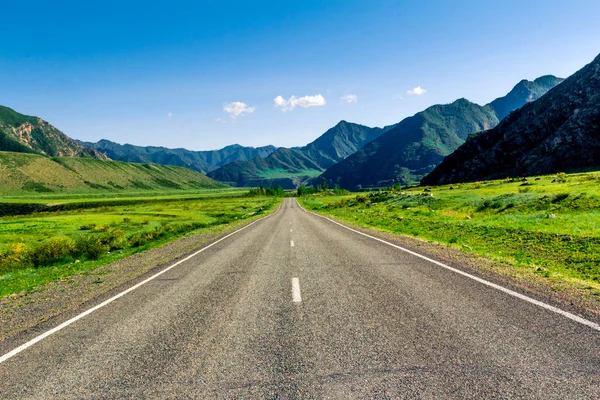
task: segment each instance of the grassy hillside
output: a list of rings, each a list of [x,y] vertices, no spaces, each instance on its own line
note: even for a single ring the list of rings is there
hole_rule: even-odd
[[[303,203],[311,209],[361,226],[372,227],[389,232],[412,236],[448,245],[466,252],[486,257],[502,265],[496,272],[501,272],[521,280],[542,281],[557,290],[572,288],[585,292],[596,301],[600,301],[600,173],[582,173],[569,175],[564,174],[518,179],[508,179],[430,188],[419,188],[379,191],[356,195],[323,197],[308,196]]]
[[[84,147],[47,122],[39,118],[31,116],[23,115],[8,107],[0,106],[0,151],[10,151],[42,154],[50,156],[62,156],[89,157],[101,159],[108,159],[105,155],[94,150]]]
[[[232,162],[248,160],[267,157],[277,149],[273,146],[255,147],[247,147],[235,144],[223,148],[218,150],[202,151],[193,151],[181,148],[173,149],[163,147],[145,146],[138,146],[127,144],[123,145],[106,140],[101,140],[96,143],[82,142],[86,146],[95,149],[105,154],[111,159],[120,161],[142,163],[152,163],[166,165],[182,166],[195,170],[204,174]]]
[[[234,162],[209,173],[208,176],[225,183],[236,186],[269,186],[280,185],[286,189],[293,189],[318,175],[327,168],[352,154],[367,143],[378,137],[392,127],[380,128],[372,128],[342,121],[314,141],[302,148],[280,148],[264,159],[257,158],[253,160]]]
[[[113,193],[133,191],[163,191],[223,188],[227,186],[217,182],[197,172],[186,168],[145,164],[139,164],[100,160],[89,158],[59,157],[51,158],[40,155],[10,152],[0,152],[0,195],[19,195],[35,193],[45,194],[52,193],[97,193],[108,192]]]

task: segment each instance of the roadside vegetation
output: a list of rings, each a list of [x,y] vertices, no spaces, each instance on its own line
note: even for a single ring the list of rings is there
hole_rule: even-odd
[[[96,198],[64,197],[49,204],[38,199],[28,202],[26,198],[14,198],[4,204],[13,206],[22,211],[30,206],[34,212],[25,215],[0,216],[0,297],[35,288],[46,283],[64,278],[75,273],[92,269],[138,252],[152,248],[186,235],[221,231],[229,224],[258,217],[273,209],[281,200],[276,197],[263,194],[249,196],[247,191],[226,191],[219,192],[177,193],[170,196],[147,196],[136,195],[114,199]],[[35,212],[39,206],[43,212]]]
[[[324,182],[319,185],[315,186],[306,186],[302,185],[297,188],[297,196],[302,197],[308,195],[328,196],[335,195],[349,195],[350,193],[348,190],[341,189],[339,185],[335,185],[331,190],[327,184],[328,183]]]
[[[343,220],[355,225],[374,228],[388,232],[416,237],[433,242],[441,243],[466,252],[486,257],[509,267],[505,272],[518,279],[542,280],[557,290],[576,287],[600,300],[600,172],[569,174],[562,173],[538,177],[518,178],[433,187],[392,188],[360,194],[337,195],[330,192],[328,196],[303,195],[301,201],[308,209]]]

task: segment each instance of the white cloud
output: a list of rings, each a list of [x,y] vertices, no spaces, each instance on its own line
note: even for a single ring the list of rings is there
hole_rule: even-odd
[[[173,116],[173,115],[170,111],[167,115],[169,119]]]
[[[298,98],[291,96],[287,101],[281,96],[277,96],[273,101],[274,107],[279,108],[283,111],[289,111],[293,109],[298,107],[305,108],[319,106],[324,106],[326,102],[325,98],[320,94],[312,96],[305,96]]]
[[[274,107],[278,107],[285,108],[287,105],[287,103],[285,99],[281,96],[277,96],[273,101]]]
[[[347,94],[345,95],[344,95],[340,98],[343,102],[348,103],[357,103],[358,99],[358,96],[355,94]]]
[[[425,94],[426,92],[427,91],[419,86],[418,86],[409,91],[408,89],[407,94],[411,95],[415,95],[419,96]]]
[[[242,116],[253,113],[255,111],[255,107],[248,106],[248,105],[242,102],[234,102],[227,104],[223,107],[223,111],[230,114],[231,119],[236,119],[238,116]]]

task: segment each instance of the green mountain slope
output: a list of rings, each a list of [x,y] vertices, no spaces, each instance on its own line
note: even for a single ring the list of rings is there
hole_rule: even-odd
[[[120,161],[142,163],[150,163],[179,166],[190,168],[204,174],[232,162],[266,157],[276,150],[275,146],[253,147],[246,147],[236,144],[218,150],[204,151],[193,151],[181,148],[173,149],[163,147],[145,146],[138,146],[127,144],[122,145],[108,140],[101,140],[96,143],[82,142],[84,146],[92,148],[105,154],[112,159]]]
[[[465,143],[449,156],[432,172],[422,180],[422,184],[428,185],[489,179],[547,174],[562,171],[570,171],[600,168],[600,54],[595,60],[557,86],[537,101],[528,104],[512,113],[495,128],[485,132],[471,135]]]
[[[433,106],[402,121],[394,127],[349,157],[331,167],[315,180],[316,185],[324,181],[331,185],[338,184],[344,188],[352,190],[368,187],[389,186],[396,183],[405,184],[418,181],[437,166],[443,159],[461,145],[471,133],[492,128],[497,125],[501,117],[518,107],[541,96],[553,85],[562,80],[558,78],[547,76],[533,82],[523,81],[516,85],[507,96],[497,99],[484,107],[464,99],[460,99],[450,104]]]
[[[89,157],[101,159],[108,159],[105,155],[92,149],[86,148],[60,131],[49,123],[39,118],[21,114],[7,107],[0,106],[0,151],[10,151],[42,154],[52,156]]]
[[[148,164],[140,164],[101,160],[90,158],[62,157],[50,158],[42,155],[10,152],[0,152],[0,195],[15,195],[39,192],[44,193],[79,193],[141,191],[147,190],[156,191],[222,188],[226,186],[190,169],[179,167]]]
[[[357,124],[342,121],[309,144],[300,148],[280,148],[266,158],[246,161],[234,162],[209,173],[208,176],[219,181],[236,186],[272,186],[278,184],[285,188],[294,188],[305,181],[318,175],[327,168],[352,154],[357,150],[392,127],[380,128],[372,128]]]

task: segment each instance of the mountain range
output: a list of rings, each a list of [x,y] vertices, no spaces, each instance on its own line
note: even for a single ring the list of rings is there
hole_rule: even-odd
[[[186,167],[205,174],[225,165],[236,161],[267,157],[276,150],[276,146],[252,147],[247,147],[236,144],[231,145],[218,150],[200,151],[194,151],[181,148],[173,149],[163,147],[147,146],[139,146],[128,144],[120,144],[104,139],[96,143],[88,142],[81,142],[83,146],[94,149],[105,154],[111,159],[125,162],[146,163],[151,163]]]
[[[297,148],[280,148],[265,158],[256,158],[252,160],[234,162],[209,173],[208,176],[216,180],[235,186],[270,186],[279,185],[286,189],[292,189],[318,175],[329,167],[351,155],[363,146],[393,127],[373,128],[345,121],[341,121],[314,141],[303,147]]]
[[[331,185],[339,184],[343,188],[354,190],[366,187],[374,187],[389,186],[396,183],[406,184],[417,181],[433,170],[444,158],[462,145],[471,133],[489,129],[495,126],[513,110],[541,97],[549,90],[560,83],[563,79],[552,76],[544,76],[532,81],[522,80],[505,96],[497,99],[484,106],[473,103],[465,99],[460,99],[450,104],[436,105],[403,120],[395,126],[342,161],[332,166],[316,179],[315,183],[325,182]]]
[[[422,185],[429,185],[500,178],[526,176],[600,168],[600,54],[593,61],[547,93],[537,101],[529,103],[513,112],[492,130],[472,134],[463,145],[450,155],[428,175],[422,181]]]
[[[378,129],[342,121],[306,146],[292,148],[228,146],[220,150],[204,151],[123,145],[106,140],[95,143],[75,141],[41,118],[21,114],[7,107],[0,106],[0,151],[22,153],[50,157],[62,166],[67,158],[110,159],[137,163],[182,166],[203,173],[216,180],[235,186],[281,186],[289,190],[303,184],[320,184],[324,182],[352,190],[410,183],[420,180],[427,185],[487,179],[509,176],[521,176],[600,167],[600,55],[594,61],[566,80],[549,75],[532,81],[522,80],[506,95],[482,106],[461,98],[449,104],[432,106],[394,125]],[[211,186],[210,180],[201,184]],[[12,160],[6,156],[0,161]]]

